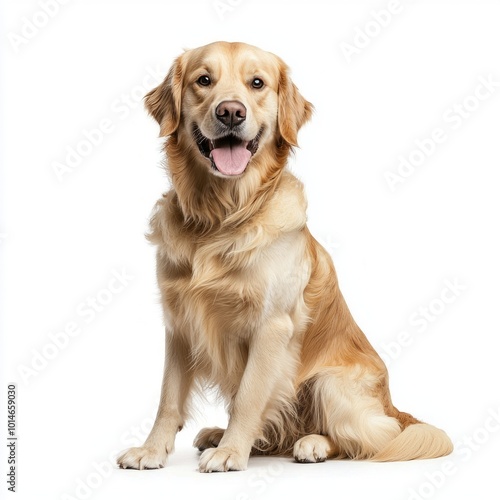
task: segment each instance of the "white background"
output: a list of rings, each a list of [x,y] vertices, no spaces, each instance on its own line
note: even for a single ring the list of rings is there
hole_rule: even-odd
[[[221,14],[213,1],[67,1],[42,27],[26,28],[26,22],[45,23],[40,1],[2,1],[1,156],[2,160],[0,237],[2,312],[1,494],[6,494],[6,385],[11,381],[18,385],[18,499],[158,499],[162,498],[253,499],[297,497],[399,499],[492,498],[498,490],[498,459],[500,398],[498,393],[499,205],[500,86],[479,102],[473,97],[482,77],[500,83],[500,2],[402,2],[385,27],[373,25],[373,14],[389,7],[389,1],[346,2],[236,0]],[[447,430],[458,450],[452,456],[437,460],[391,464],[339,461],[304,466],[282,458],[252,458],[246,472],[203,475],[197,472],[197,453],[190,444],[199,427],[225,423],[222,409],[200,402],[195,420],[178,435],[176,452],[164,470],[139,472],[111,469],[109,456],[144,439],[157,406],[163,362],[163,327],[154,274],[154,251],[143,238],[154,201],[167,189],[157,125],[143,110],[141,98],[166,72],[173,58],[183,50],[219,39],[252,43],[280,55],[290,65],[295,83],[317,109],[312,121],[300,132],[300,149],[291,161],[292,170],[304,181],[309,200],[309,226],[333,255],[343,292],[357,321],[389,363],[393,401],[401,409]],[[397,170],[400,155],[409,158],[417,140],[429,139],[436,128],[442,128],[447,138],[392,192],[383,173]],[[65,162],[68,150],[79,146],[89,154],[59,179],[53,164]],[[348,61],[341,44],[359,42],[367,24],[373,36]],[[103,124],[108,127],[100,143],[85,150],[85,134]],[[118,294],[105,291],[115,271],[129,277]],[[80,330],[58,349],[52,340],[72,323]],[[471,109],[467,118],[446,121],[464,101]],[[86,301],[94,296],[107,303],[92,317]],[[440,300],[448,279],[461,289],[445,293],[449,303]],[[419,319],[419,307],[435,310],[430,320]]]

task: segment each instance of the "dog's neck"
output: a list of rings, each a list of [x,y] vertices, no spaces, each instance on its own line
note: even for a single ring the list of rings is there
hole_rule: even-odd
[[[167,170],[170,176],[184,220],[185,225],[202,232],[206,232],[231,227],[237,227],[257,214],[271,197],[279,185],[291,147],[283,143],[271,152],[271,148],[262,151],[253,161],[262,165],[249,165],[247,172],[235,179],[222,178],[211,173],[198,157],[199,153],[182,145],[174,134],[167,141],[165,147],[167,158]]]

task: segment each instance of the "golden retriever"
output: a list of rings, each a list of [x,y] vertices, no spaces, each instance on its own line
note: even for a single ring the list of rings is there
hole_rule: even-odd
[[[226,402],[229,416],[227,429],[211,428],[201,430],[194,443],[202,452],[199,463],[200,472],[244,470],[252,453],[291,455],[299,462],[319,462],[331,457],[391,461],[438,457],[451,453],[452,443],[444,432],[396,409],[391,402],[386,367],[354,320],[342,296],[330,256],[311,235],[306,225],[306,201],[302,183],[287,170],[287,158],[297,142],[297,134],[314,109],[290,79],[286,64],[276,55],[243,43],[218,42],[182,53],[175,61],[164,81],[145,97],[145,106],[160,125],[160,135],[167,137],[165,148],[172,187],[157,203],[151,221],[150,241],[157,245],[157,274],[166,324],[166,357],[160,404],[153,429],[142,447],[128,449],[117,460],[122,468],[146,469],[163,467],[174,448],[175,437],[188,416],[190,396],[194,388],[216,387]]]

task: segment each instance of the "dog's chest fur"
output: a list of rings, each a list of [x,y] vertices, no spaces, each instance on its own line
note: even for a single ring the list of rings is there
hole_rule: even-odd
[[[250,337],[265,326],[269,319],[281,314],[288,314],[299,329],[306,315],[302,294],[309,277],[308,260],[305,256],[306,242],[303,232],[305,225],[305,203],[301,185],[292,175],[287,173],[263,212],[265,216],[257,215],[235,228],[222,229],[212,233],[200,234],[185,223],[174,191],[169,192],[158,202],[156,211],[152,219],[150,240],[158,245],[157,264],[157,275],[166,313],[166,324],[173,334],[181,335],[188,340],[190,347],[214,358],[221,357],[219,346],[227,348],[233,344],[247,344]]]

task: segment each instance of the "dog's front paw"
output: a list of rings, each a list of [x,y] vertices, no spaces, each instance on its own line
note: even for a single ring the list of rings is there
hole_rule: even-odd
[[[165,466],[167,459],[167,453],[166,449],[162,449],[145,446],[141,447],[131,448],[125,451],[117,458],[117,462],[120,468],[127,469],[127,468],[143,470],[144,469],[153,469],[162,468]]]
[[[248,456],[244,456],[232,449],[222,447],[224,448],[211,448],[204,451],[200,457],[199,468],[199,472],[215,472],[238,471],[244,470],[247,468]]]
[[[197,435],[192,445],[197,448],[202,452],[209,448],[216,448],[221,440],[225,430],[221,428],[217,427],[213,427],[209,428],[203,428]]]

